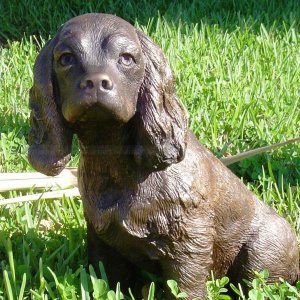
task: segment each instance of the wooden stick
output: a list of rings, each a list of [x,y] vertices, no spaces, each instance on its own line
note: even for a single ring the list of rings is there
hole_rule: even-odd
[[[14,190],[26,189],[37,188],[57,188],[62,189],[77,186],[77,168],[68,168],[63,170],[60,175],[54,177],[50,177],[36,172],[32,173],[6,173],[0,174],[0,192],[4,192]]]
[[[219,159],[227,166],[234,163],[239,161],[256,155],[261,153],[266,152],[279,147],[292,143],[300,141],[300,137],[292,139],[282,142],[266,146],[255,149],[240,153],[239,154],[224,158]]]
[[[30,195],[23,196],[12,198],[1,200],[0,201],[0,206],[3,205],[14,204],[26,202],[31,201],[36,201],[42,199],[57,199],[61,198],[65,195],[67,197],[76,197],[80,196],[78,188],[73,188],[71,189],[61,190],[57,191],[47,192]]]

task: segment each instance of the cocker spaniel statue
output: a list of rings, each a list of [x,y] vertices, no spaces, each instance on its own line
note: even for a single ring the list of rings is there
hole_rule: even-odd
[[[269,269],[271,282],[282,278],[292,283],[297,279],[299,262],[296,236],[288,223],[247,189],[244,184],[202,145],[188,128],[186,112],[178,100],[170,68],[160,48],[147,36],[122,19],[109,14],[86,14],[71,19],[60,28],[56,36],[45,45],[36,59],[34,71],[34,83],[30,93],[31,127],[29,138],[29,161],[36,170],[51,176],[59,174],[70,159],[72,136],[77,133],[80,147],[80,161],[78,171],[78,183],[83,202],[88,231],[87,236],[89,262],[97,266],[100,259],[104,264],[110,284],[120,281],[123,286],[134,286],[136,269],[141,268],[160,275],[164,280],[175,279],[181,289],[191,297],[205,298],[206,290],[205,283],[213,270],[215,277],[228,276],[234,282],[253,278],[253,270]]]

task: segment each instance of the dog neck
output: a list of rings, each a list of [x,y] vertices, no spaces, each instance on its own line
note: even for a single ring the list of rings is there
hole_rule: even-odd
[[[80,147],[81,153],[84,155],[94,155],[102,157],[108,156],[111,157],[123,155],[128,154],[123,150],[130,145],[128,143],[129,137],[127,131],[127,126],[123,124],[117,123],[110,123],[82,122],[76,126],[76,132],[78,136]]]
[[[135,164],[133,160],[134,143],[131,141],[130,134],[130,130],[126,124],[112,123],[82,123],[77,127],[76,132],[78,136],[81,155],[81,161],[83,161],[86,167],[91,168],[98,172],[102,170],[104,172],[118,172],[122,177],[121,173],[127,172],[131,169],[130,173],[136,168],[129,168]]]
[[[96,201],[98,208],[105,209],[114,205],[121,199],[125,197],[131,197],[137,193],[139,181],[143,180],[145,175],[143,170],[138,169],[133,158],[133,143],[131,143],[130,130],[127,126],[114,124],[99,124],[96,126],[80,126],[77,132],[81,153],[78,172],[80,192],[87,206],[92,203],[91,208]]]

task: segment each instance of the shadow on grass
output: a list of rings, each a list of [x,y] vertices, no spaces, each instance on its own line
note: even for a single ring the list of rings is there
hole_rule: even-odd
[[[300,19],[300,2],[297,0],[272,0],[268,1],[248,0],[231,0],[195,1],[182,0],[174,1],[168,0],[164,1],[158,0],[148,1],[144,0],[140,1],[129,0],[101,1],[86,1],[78,0],[66,1],[56,0],[48,2],[46,1],[37,2],[33,0],[25,1],[1,1],[0,6],[0,11],[5,12],[1,14],[0,19],[1,28],[0,37],[0,42],[4,43],[8,40],[19,40],[25,35],[40,35],[47,39],[55,33],[60,25],[70,18],[80,14],[91,12],[99,12],[115,14],[127,20],[132,23],[136,21],[142,25],[146,25],[152,18],[155,24],[158,16],[162,16],[168,21],[176,23],[180,20],[189,23],[198,23],[203,22],[207,24],[216,24],[225,30],[233,30],[238,27],[243,28],[245,24],[250,24],[253,31],[259,30],[261,22],[267,28],[274,26],[280,30],[292,26],[299,29]]]
[[[265,176],[270,177],[276,182],[278,186],[297,186],[300,182],[300,156],[295,156],[293,153],[293,145],[289,148],[281,151],[280,155],[273,155],[269,153],[260,154],[231,165],[229,167],[238,177],[242,177],[246,182],[251,182],[256,181]],[[264,169],[265,175],[263,172]]]

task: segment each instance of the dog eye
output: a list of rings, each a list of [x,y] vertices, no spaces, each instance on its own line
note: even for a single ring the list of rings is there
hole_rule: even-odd
[[[75,58],[73,54],[69,53],[65,53],[61,55],[59,59],[59,62],[61,66],[69,66],[73,64],[74,64],[75,60]]]
[[[126,66],[130,66],[132,63],[136,62],[135,61],[132,55],[128,54],[122,54],[121,56],[120,54],[119,63],[124,65]]]

